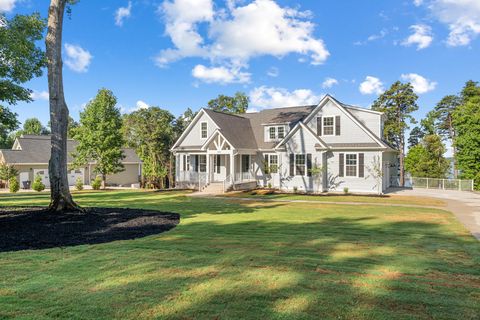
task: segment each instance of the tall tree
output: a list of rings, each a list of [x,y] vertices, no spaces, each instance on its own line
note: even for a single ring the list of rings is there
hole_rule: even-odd
[[[461,93],[461,105],[458,106],[453,113],[453,125],[455,129],[456,136],[454,144],[456,148],[456,155],[457,165],[461,178],[470,179],[474,179],[475,189],[480,189],[480,87],[476,82],[468,81],[463,89]]]
[[[425,135],[425,133],[422,129],[421,127],[417,126],[410,131],[410,134],[408,140],[408,144],[409,148],[411,148],[419,144]]]
[[[25,119],[22,130],[17,131],[16,133],[16,137],[18,137],[22,135],[46,135],[50,133],[48,129],[43,126],[39,119],[35,118],[30,118],[26,120]]]
[[[416,177],[445,178],[449,167],[449,161],[444,157],[445,147],[439,135],[433,134],[435,135],[426,135],[419,144],[409,149],[408,153],[405,159],[405,168],[412,176]]]
[[[229,113],[234,114],[241,114],[247,112],[249,102],[249,98],[242,92],[238,92],[233,96],[219,95],[217,98],[213,99],[208,102],[208,108],[217,111]]]
[[[409,128],[408,122],[412,123],[416,123],[416,120],[412,117],[412,113],[418,109],[417,101],[418,97],[414,92],[411,84],[397,81],[375,101],[372,107],[373,110],[384,112],[386,116],[386,120],[384,126],[384,135],[388,142],[399,151],[400,186],[404,186],[405,180],[404,174],[405,172],[404,164],[405,148],[405,130]]]
[[[454,177],[457,178],[458,172],[455,159],[456,151],[455,141],[456,139],[456,131],[453,122],[453,114],[457,108],[461,103],[460,97],[453,95],[448,95],[443,98],[438,103],[435,107],[434,111],[436,116],[436,126],[440,135],[445,138],[451,141],[452,146],[453,156]]]
[[[67,3],[73,3],[75,0],[51,0],[48,15],[48,29],[46,39],[46,49],[48,73],[49,97],[50,110],[51,136],[51,155],[49,163],[49,173],[51,192],[50,210],[55,211],[81,210],[79,206],[74,202],[69,189],[67,170],[67,134],[69,111],[65,101],[63,85],[62,60],[62,42],[63,20]]]
[[[13,143],[10,133],[17,129],[19,124],[16,114],[10,111],[8,107],[1,103],[14,105],[21,101],[30,102],[32,91],[21,86],[26,82],[33,78],[42,74],[42,69],[45,65],[45,53],[35,44],[38,40],[42,39],[44,30],[46,25],[44,20],[40,18],[38,13],[30,15],[17,15],[8,21],[4,15],[0,13],[0,124],[0,148],[9,148]]]
[[[124,145],[124,141],[121,130],[122,128],[122,120],[120,110],[116,107],[117,99],[110,90],[102,89],[97,92],[96,97],[87,104],[83,112],[80,113],[80,125],[76,130],[76,138],[78,144],[73,154],[75,167],[80,167],[85,165],[90,162],[95,162],[95,166],[94,171],[102,176],[102,185],[104,189],[106,185],[106,176],[110,174],[114,174],[125,170],[121,161],[125,157],[122,148]]]
[[[176,121],[174,116],[167,110],[156,107],[147,108],[136,111],[124,116],[123,133],[129,147],[135,148],[143,162],[143,185],[147,187],[164,188],[166,184],[165,177],[170,176],[170,183],[173,179],[174,165],[171,156],[170,148],[175,140],[176,135],[174,126]]]

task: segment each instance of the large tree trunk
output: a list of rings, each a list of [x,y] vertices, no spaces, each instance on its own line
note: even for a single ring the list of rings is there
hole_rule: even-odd
[[[69,112],[64,98],[62,68],[62,34],[63,20],[66,3],[66,0],[51,0],[48,17],[48,30],[46,38],[46,54],[47,58],[50,111],[51,131],[51,157],[49,163],[49,172],[51,192],[51,200],[49,208],[53,211],[62,211],[81,210],[73,200],[69,188],[67,174],[67,132]]]

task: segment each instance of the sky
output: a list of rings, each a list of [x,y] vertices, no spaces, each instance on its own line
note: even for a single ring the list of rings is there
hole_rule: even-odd
[[[73,118],[78,119],[79,113],[100,88],[108,88],[117,96],[119,108],[125,113],[152,105],[167,109],[178,117],[187,107],[197,110],[219,94],[231,95],[240,90],[250,96],[250,110],[317,103],[327,92],[342,102],[368,108],[378,96],[395,81],[411,81],[419,98],[419,110],[413,115],[419,120],[445,95],[458,93],[468,79],[480,81],[480,0],[321,1],[317,0],[296,1],[284,0],[114,0],[80,0],[72,9],[71,16],[64,21],[64,83],[66,100]],[[25,85],[33,91],[33,103],[21,103],[11,108],[23,123],[26,118],[37,117],[45,124],[49,121],[47,71],[42,77],[31,80]],[[0,0],[0,11],[8,16],[38,12],[46,18],[49,0]]]

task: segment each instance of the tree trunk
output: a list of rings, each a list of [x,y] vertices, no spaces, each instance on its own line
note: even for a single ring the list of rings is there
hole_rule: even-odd
[[[400,176],[400,180],[399,182],[401,187],[404,187],[405,185],[405,176],[404,161],[404,157],[405,149],[403,139],[401,139],[400,146],[399,162]]]
[[[69,112],[64,98],[62,68],[62,34],[63,20],[66,3],[66,0],[51,0],[48,17],[48,29],[46,39],[46,50],[48,73],[49,96],[50,108],[51,134],[51,157],[49,163],[49,171],[51,194],[51,201],[48,209],[54,211],[64,211],[81,210],[78,205],[74,202],[70,193],[67,174],[67,129]]]

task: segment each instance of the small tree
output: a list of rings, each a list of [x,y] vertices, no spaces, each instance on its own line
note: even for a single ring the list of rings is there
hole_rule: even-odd
[[[12,177],[16,177],[19,174],[17,169],[12,165],[4,164],[0,164],[0,180],[7,182],[5,183],[9,182]]]
[[[45,190],[45,186],[42,181],[42,179],[40,175],[36,175],[32,184],[32,189],[38,192]]]
[[[9,180],[9,190],[11,193],[15,193],[19,191],[20,188],[19,183],[16,177],[11,177]]]
[[[122,126],[122,120],[120,111],[116,106],[117,100],[111,91],[106,89],[101,89],[95,98],[87,104],[84,111],[80,113],[80,125],[76,130],[76,139],[79,143],[74,154],[73,152],[74,162],[73,167],[80,167],[84,166],[89,162],[95,162],[95,172],[101,175],[103,189],[106,185],[106,176],[109,174],[114,174],[125,170],[121,161],[125,156],[122,149],[124,142],[121,130]]]
[[[383,180],[384,174],[381,161],[379,156],[375,156],[370,167],[366,167],[372,177],[376,180],[377,193],[380,195],[383,193],[382,188],[381,188]]]
[[[310,170],[310,172],[317,184],[317,192],[320,192],[320,187],[322,184],[322,179],[324,170],[324,166],[322,165],[320,165],[314,164]]]
[[[91,183],[91,186],[93,190],[99,190],[101,188],[102,182],[101,178],[97,176]]]
[[[79,176],[76,180],[75,187],[77,191],[79,191],[83,190],[83,179],[80,177]]]

